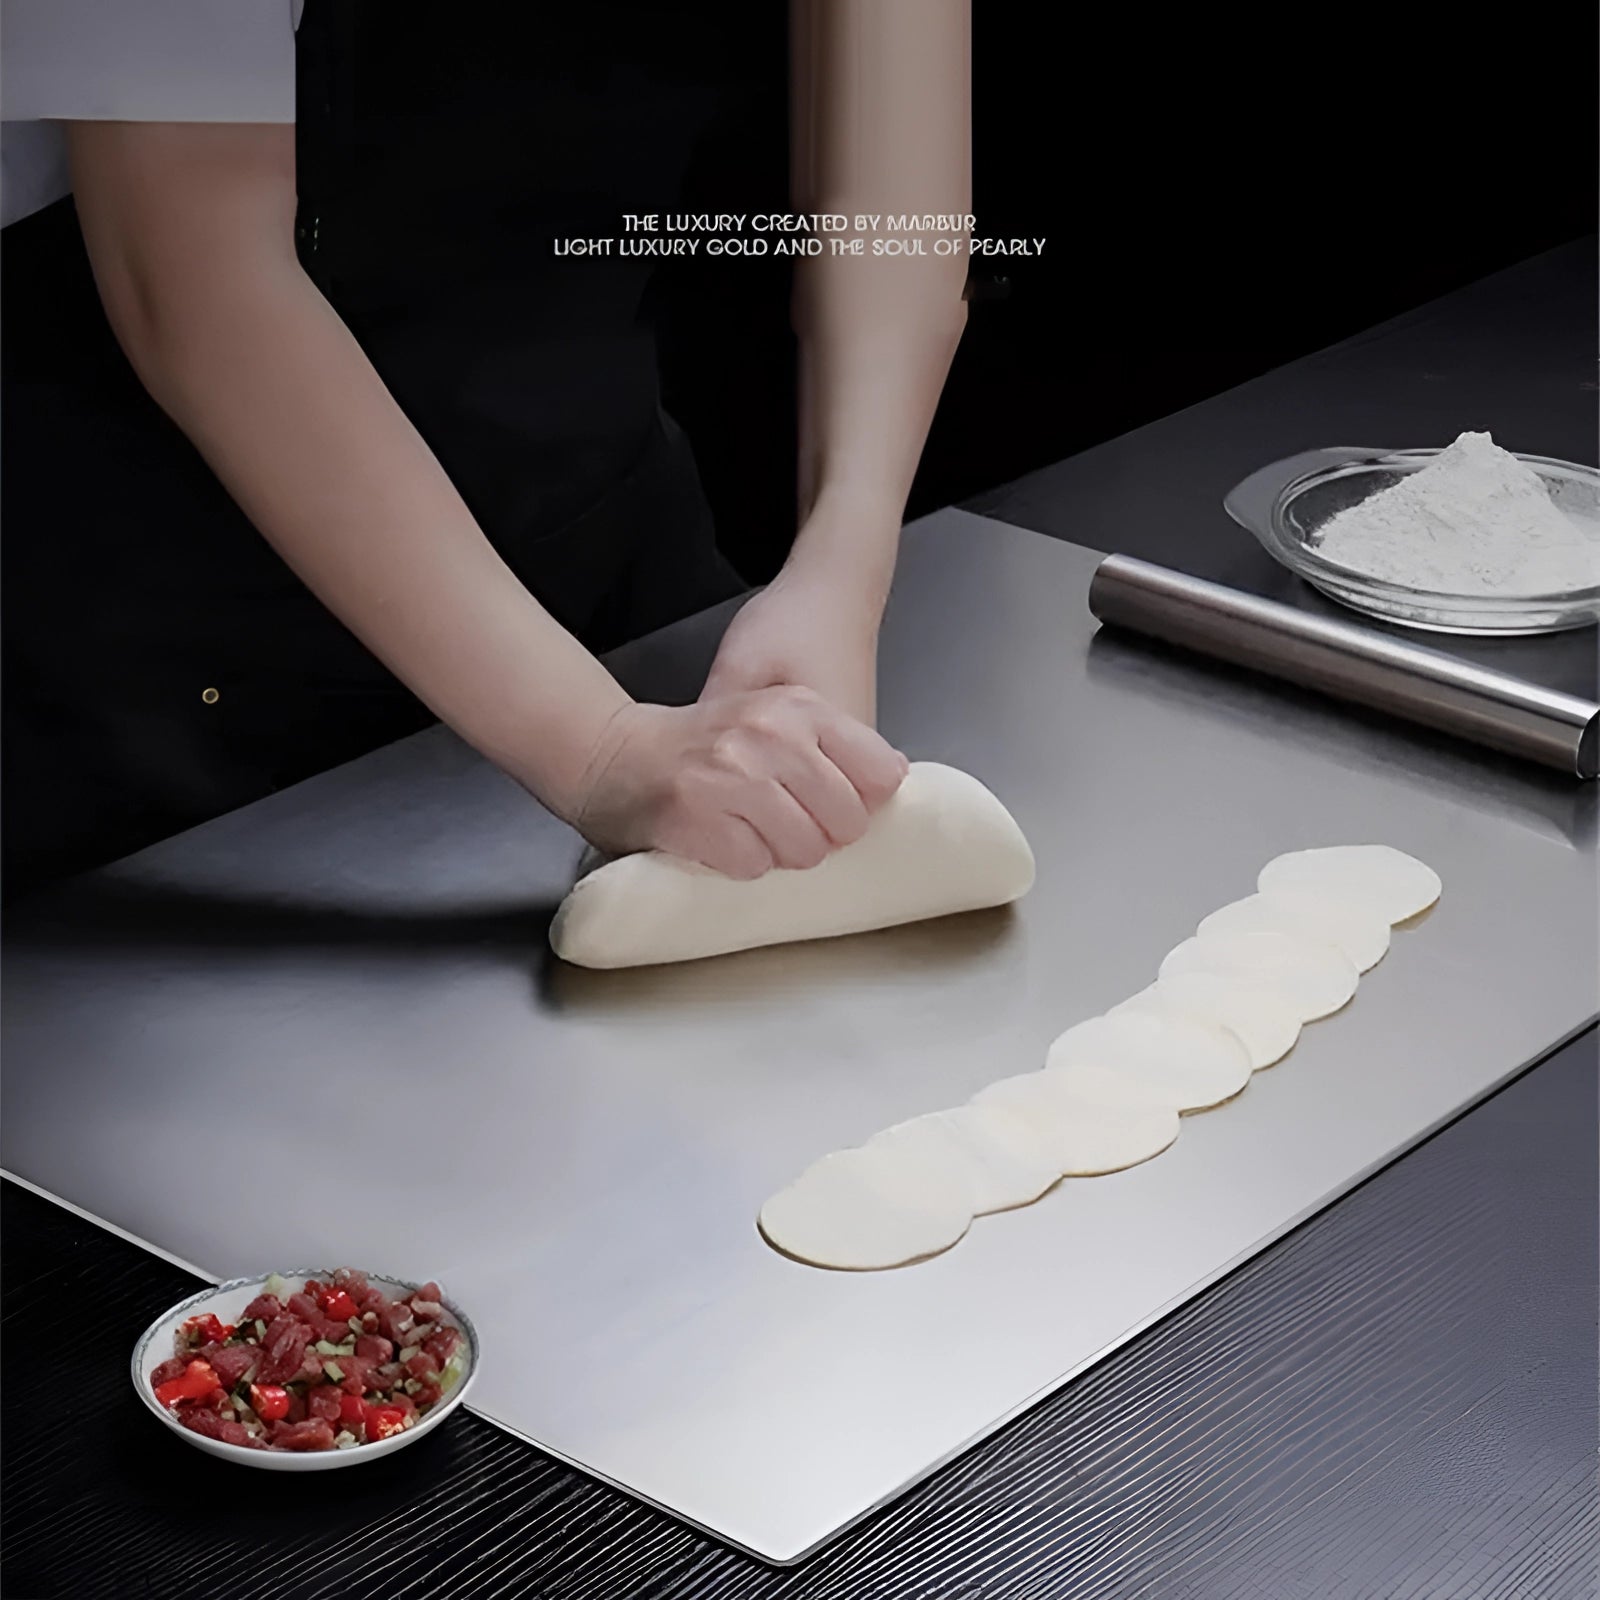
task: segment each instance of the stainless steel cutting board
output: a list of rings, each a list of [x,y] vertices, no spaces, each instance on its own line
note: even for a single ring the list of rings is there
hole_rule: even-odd
[[[1035,846],[1039,884],[1016,910],[646,972],[596,974],[554,967],[543,934],[579,853],[574,838],[442,730],[404,742],[128,860],[11,917],[5,968],[2,1161],[8,1171],[212,1275],[334,1259],[443,1281],[476,1318],[487,1347],[477,1409],[555,1454],[772,1562],[794,1561],[1103,1355],[1545,1052],[1599,1010],[1593,805],[1577,785],[1362,718],[1284,689],[1095,637],[1084,599],[1096,554],[956,511],[911,530],[883,641],[882,725],[905,751],[975,772],[1008,803]],[[812,1271],[766,1249],[753,1224],[761,1200],[819,1154],[1039,1063],[1053,1034],[1145,985],[1164,952],[1285,848],[1370,839],[1413,851],[1443,873],[1444,899],[1366,978],[1348,1011],[1308,1028],[1294,1053],[1223,1110],[1189,1119],[1171,1152],[1126,1174],[1068,1182],[1032,1209],[979,1221],[956,1250],[912,1270],[860,1275]],[[628,652],[618,669],[669,694],[693,690],[719,619],[699,619]]]

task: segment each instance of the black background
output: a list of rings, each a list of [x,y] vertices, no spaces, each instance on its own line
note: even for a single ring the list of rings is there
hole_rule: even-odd
[[[1009,279],[1006,298],[977,300],[912,494],[911,515],[962,499],[1175,410],[1593,228],[1595,213],[1595,9],[1576,5],[1533,13],[1471,12],[1415,3],[1343,11],[1276,7],[1234,22],[1215,8],[1053,7],[1013,0],[981,0],[974,8],[974,210],[987,237],[1047,236],[1043,258],[978,265],[979,277]],[[725,549],[752,581],[771,575],[792,533],[792,357],[783,273],[739,260],[720,267],[702,261],[676,276],[662,358],[669,405],[691,433]],[[703,147],[691,202],[736,211],[783,188],[781,35],[769,59],[775,72]]]

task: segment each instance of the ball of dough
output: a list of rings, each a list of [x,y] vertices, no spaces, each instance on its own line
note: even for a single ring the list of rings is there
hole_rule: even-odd
[[[614,968],[684,961],[767,945],[855,933],[1013,902],[1032,888],[1034,857],[1020,829],[1000,801],[974,777],[937,763],[914,763],[898,791],[874,817],[865,835],[807,870],[773,869],[757,880],[738,881],[657,851],[631,855],[602,865],[575,885],[558,910],[549,933],[557,956],[578,966]]]

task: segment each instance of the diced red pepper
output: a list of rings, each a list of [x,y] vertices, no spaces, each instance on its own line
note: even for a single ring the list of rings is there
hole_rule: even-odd
[[[188,1319],[182,1326],[181,1332],[186,1341],[192,1344],[222,1344],[234,1331],[233,1326],[224,1324],[211,1312]]]
[[[332,1288],[324,1291],[319,1298],[319,1303],[325,1315],[341,1323],[348,1323],[349,1319],[358,1315],[358,1306],[349,1293],[343,1288]]]
[[[249,1391],[251,1407],[263,1422],[274,1422],[285,1418],[290,1410],[291,1396],[287,1388],[277,1385],[252,1384]]]
[[[359,1296],[369,1287],[366,1275],[358,1270],[346,1268],[340,1268],[335,1272],[333,1281],[336,1286],[346,1290],[354,1296]]]
[[[374,1405],[366,1407],[365,1416],[366,1435],[369,1442],[377,1442],[404,1430],[405,1412],[398,1406],[386,1406]]]
[[[166,1383],[182,1376],[187,1369],[188,1361],[182,1357],[173,1357],[159,1364],[150,1375],[153,1387],[158,1388]]]
[[[221,1388],[215,1373],[208,1362],[198,1360],[189,1362],[184,1374],[159,1385],[154,1390],[158,1403],[170,1407],[182,1401],[202,1399]]]
[[[357,1426],[364,1425],[367,1408],[360,1396],[341,1392],[339,1399],[339,1419],[344,1423]]]

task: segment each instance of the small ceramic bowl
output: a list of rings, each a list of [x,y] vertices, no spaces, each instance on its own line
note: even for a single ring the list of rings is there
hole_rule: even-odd
[[[263,1291],[270,1275],[237,1279],[197,1292],[158,1317],[139,1338],[132,1356],[132,1381],[139,1398],[160,1422],[184,1441],[214,1455],[246,1466],[283,1471],[317,1471],[356,1465],[392,1453],[433,1431],[462,1403],[475,1378],[479,1356],[478,1338],[471,1322],[448,1297],[442,1301],[445,1322],[461,1331],[465,1342],[465,1365],[457,1384],[413,1426],[380,1441],[339,1449],[299,1452],[247,1448],[206,1437],[182,1426],[155,1398],[150,1379],[156,1368],[174,1354],[176,1332],[187,1319],[210,1312],[226,1323],[235,1323],[246,1306]],[[414,1291],[421,1285],[369,1274],[368,1281],[394,1299]],[[327,1282],[333,1277],[333,1268],[284,1270],[276,1275],[299,1287],[309,1278]]]

